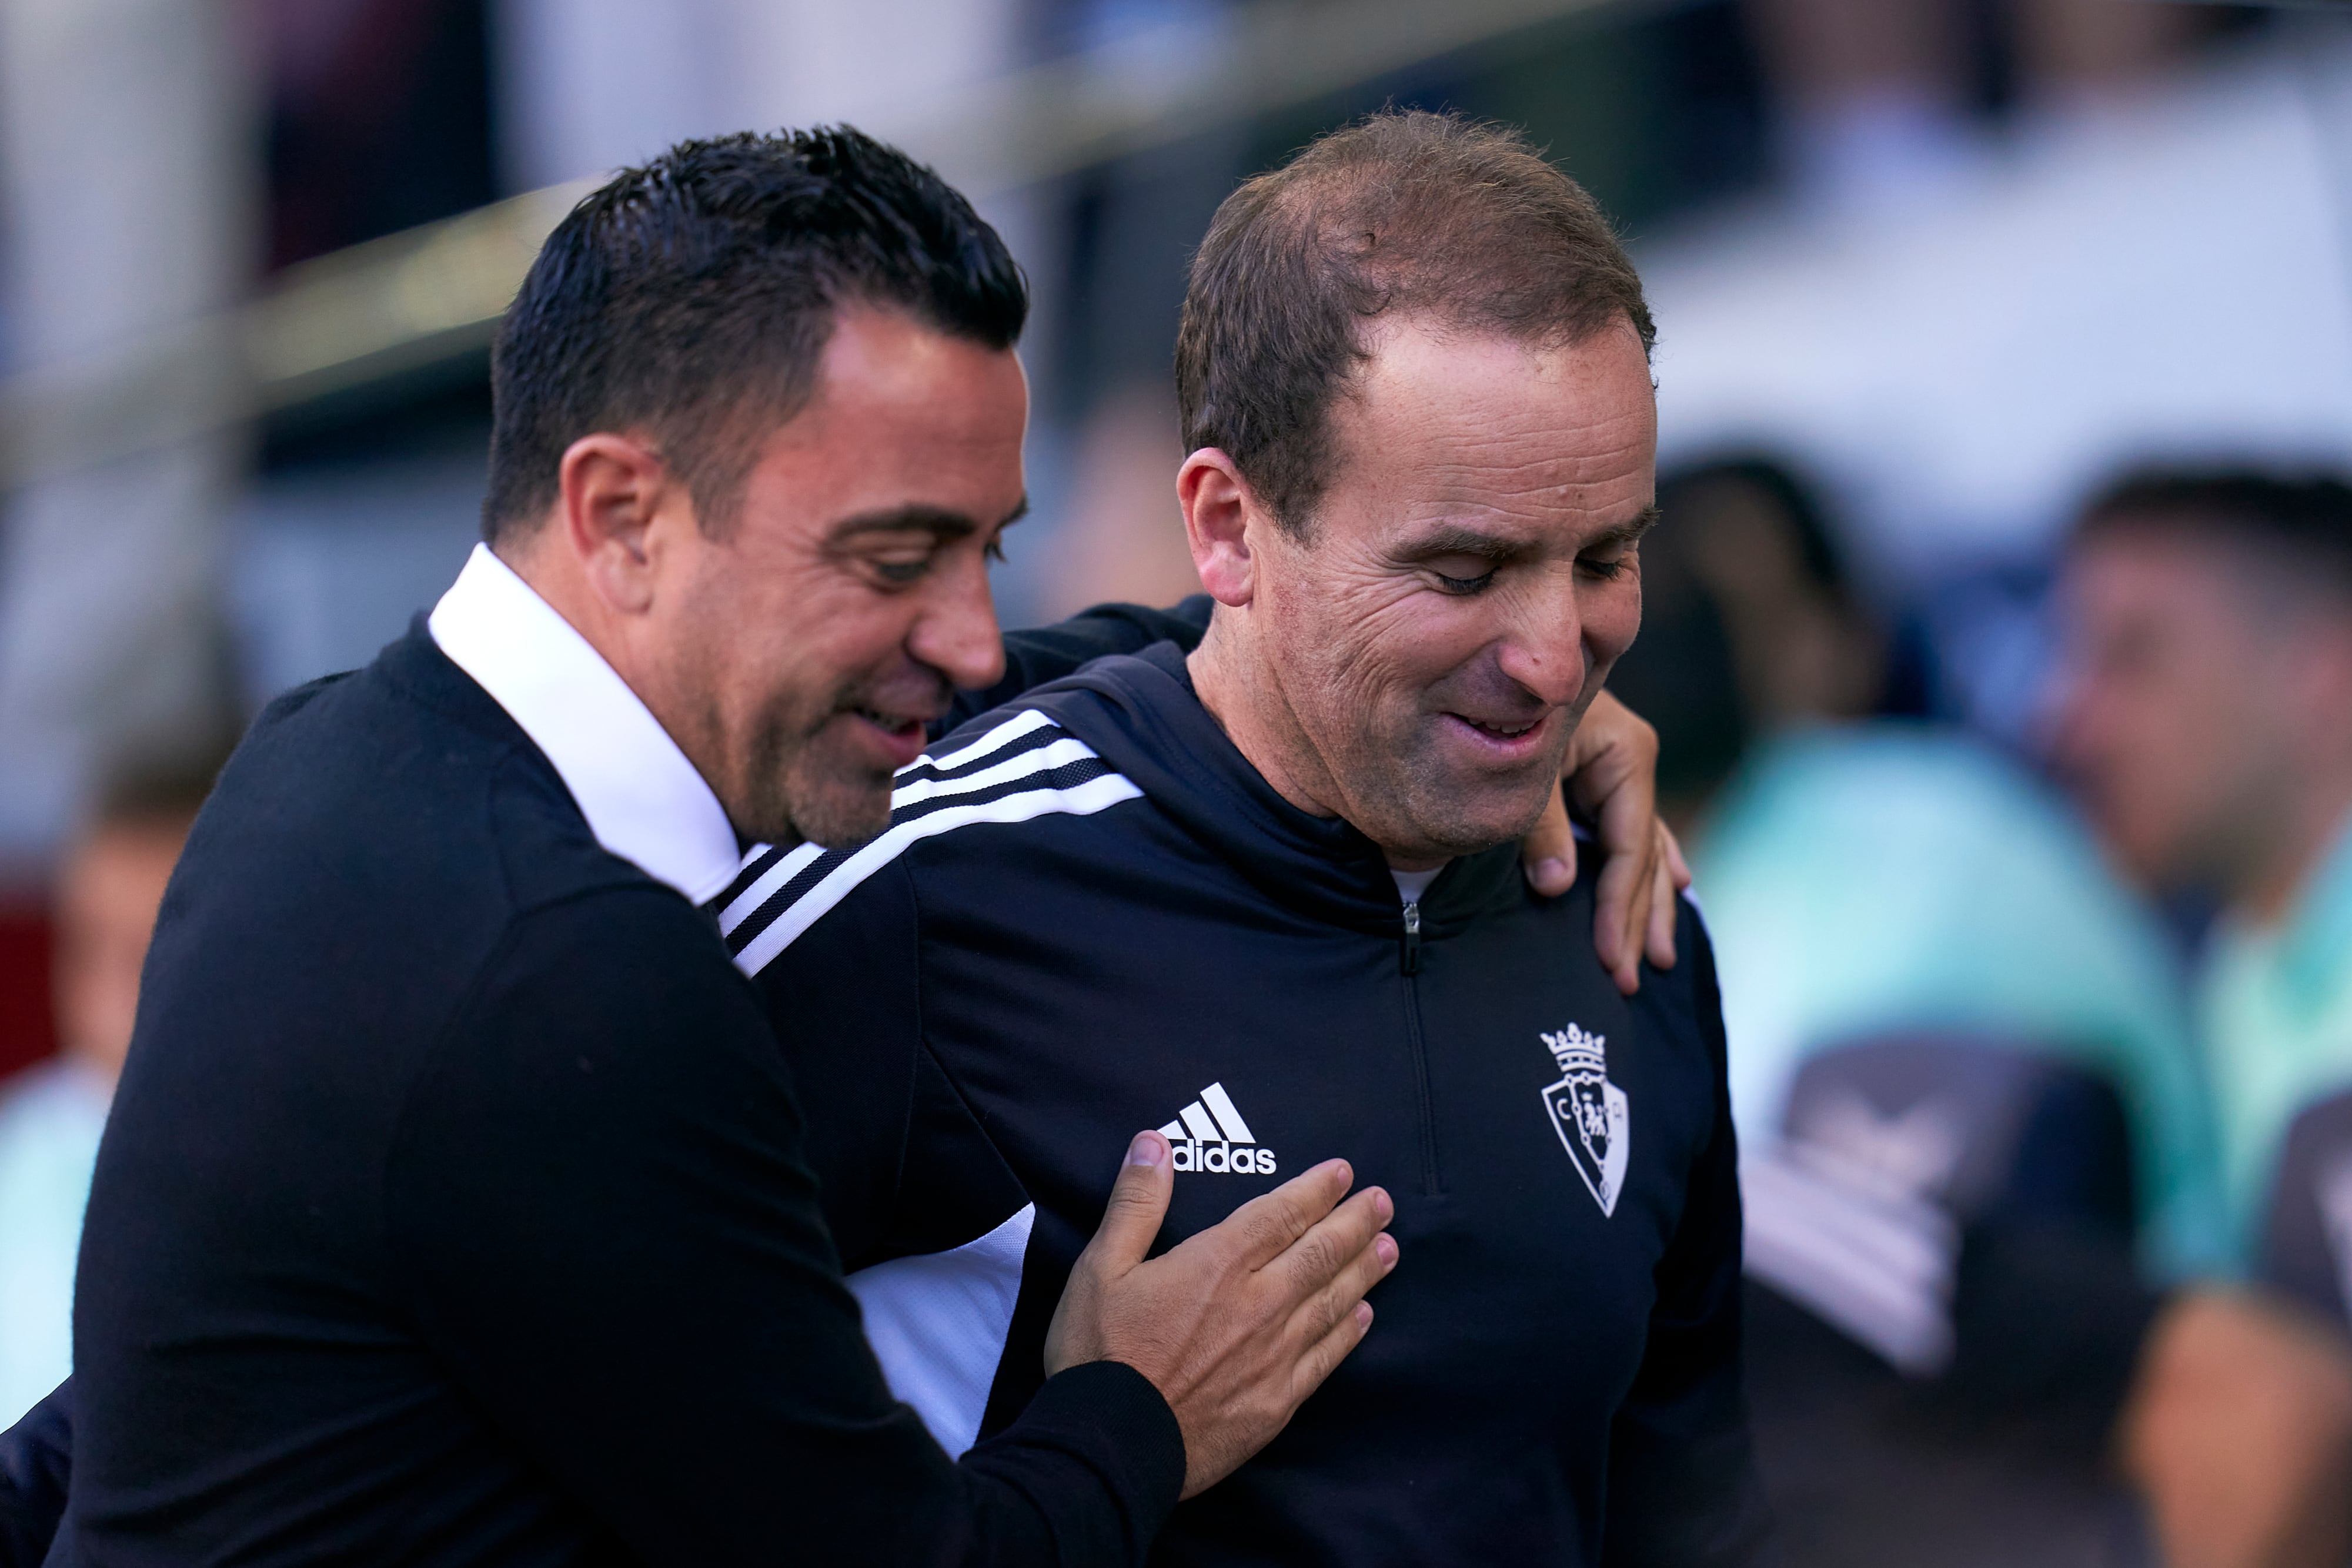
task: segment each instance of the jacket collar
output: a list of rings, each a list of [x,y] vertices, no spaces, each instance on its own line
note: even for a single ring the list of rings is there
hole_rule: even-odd
[[[1384,854],[1375,843],[1345,820],[1314,816],[1286,800],[1235,747],[1197,698],[1181,650],[1164,642],[1135,654],[1102,658],[1020,700],[1018,706],[1042,708],[1095,749],[1193,838],[1219,854],[1280,903],[1350,927],[1392,935],[1400,929],[1401,902]],[[1451,862],[1421,899],[1423,936],[1437,940],[1454,934],[1485,914],[1523,898],[1517,845],[1507,845]]]
[[[426,622],[430,635],[444,654],[484,689],[547,757],[602,846],[699,904],[724,889],[741,863],[734,829],[706,781],[635,693],[570,623],[485,546],[478,545]]]

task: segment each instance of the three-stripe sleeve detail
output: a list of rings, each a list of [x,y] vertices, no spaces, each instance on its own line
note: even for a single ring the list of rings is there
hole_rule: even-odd
[[[1089,814],[1141,795],[1141,790],[1040,711],[1024,711],[943,758],[923,757],[898,773],[894,789],[892,821],[887,831],[863,846],[845,851],[803,845],[785,852],[768,846],[754,850],[733,882],[713,901],[721,932],[739,967],[753,976],[853,889],[919,840],[977,822],[1012,823],[1052,814]]]

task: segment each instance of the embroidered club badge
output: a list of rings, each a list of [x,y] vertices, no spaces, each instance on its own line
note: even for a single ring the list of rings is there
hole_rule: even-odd
[[[1612,1215],[1622,1190],[1629,1157],[1630,1112],[1627,1095],[1606,1078],[1605,1038],[1570,1024],[1563,1031],[1540,1033],[1563,1076],[1541,1091],[1548,1120],[1605,1217]]]

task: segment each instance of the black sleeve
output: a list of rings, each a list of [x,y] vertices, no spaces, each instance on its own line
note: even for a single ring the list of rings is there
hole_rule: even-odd
[[[1181,1437],[1163,1400],[1138,1373],[1110,1363],[1076,1368],[1051,1381],[1014,1428],[952,1463],[883,1383],[821,1217],[792,1076],[757,999],[703,917],[667,891],[644,886],[584,895],[519,918],[409,1097],[386,1177],[386,1224],[418,1330],[482,1412],[647,1563],[1062,1563],[1139,1562],[1177,1497],[1183,1469]]]
[[[1172,641],[1188,653],[1198,646],[1206,632],[1213,601],[1206,593],[1194,595],[1164,611],[1120,602],[1096,606],[1055,625],[1009,632],[1004,636],[1005,675],[992,687],[959,693],[951,712],[930,728],[934,739],[1033,688],[1068,674],[1097,657],[1138,652],[1161,641]]]
[[[1711,1056],[1715,1090],[1713,1133],[1692,1174],[1685,1212],[1656,1272],[1658,1286],[1643,1364],[1612,1427],[1603,1554],[1608,1568],[1727,1568],[1768,1561],[1769,1521],[1750,1444],[1740,1352],[1741,1219],[1737,1149],[1728,1098],[1724,1029],[1712,953],[1701,927],[1685,905],[1678,943],[1691,958],[1698,1016]]]
[[[64,1515],[71,1458],[72,1385],[70,1377],[0,1437],[0,1568],[34,1568],[44,1561]]]

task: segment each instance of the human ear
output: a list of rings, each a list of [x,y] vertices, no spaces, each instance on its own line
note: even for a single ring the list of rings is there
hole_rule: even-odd
[[[658,452],[640,439],[601,432],[577,440],[565,452],[559,467],[560,498],[556,515],[562,545],[575,556],[585,581],[611,611],[625,614],[642,613],[652,605],[657,551],[655,526],[666,511],[681,503],[681,496]]]
[[[1202,448],[1184,460],[1177,479],[1177,494],[1185,519],[1192,555],[1204,588],[1222,604],[1237,607],[1249,603],[1255,593],[1255,546],[1271,525],[1249,485],[1227,455],[1216,448]]]

